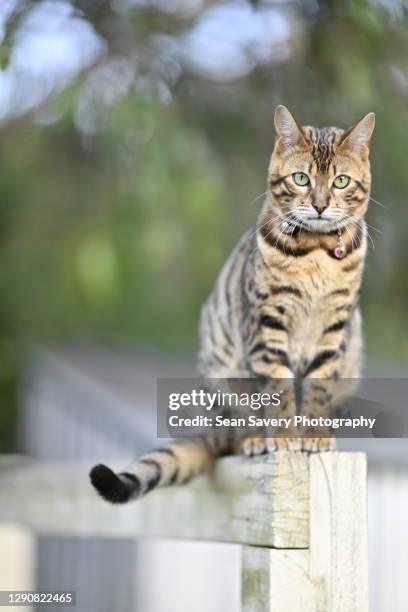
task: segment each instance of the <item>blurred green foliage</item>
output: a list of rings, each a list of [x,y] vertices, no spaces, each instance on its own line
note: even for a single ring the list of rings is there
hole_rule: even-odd
[[[266,166],[273,143],[272,117],[274,104],[286,103],[302,123],[350,125],[371,109],[378,115],[373,148],[373,198],[386,205],[387,210],[373,201],[368,215],[375,249],[370,249],[363,298],[368,355],[402,365],[408,361],[408,334],[406,329],[408,245],[406,198],[408,179],[405,157],[408,146],[408,17],[402,2],[321,2],[251,3],[254,14],[265,5],[276,5],[290,25],[288,52],[257,64],[238,78],[213,79],[179,60],[175,76],[169,76],[168,56],[151,44],[157,34],[176,37],[194,28],[217,3],[195,3],[196,11],[161,10],[143,3],[75,2],[77,12],[108,44],[108,51],[97,62],[28,112],[4,121],[0,146],[0,394],[0,448],[10,445],[10,424],[15,404],[15,381],[25,349],[30,342],[63,343],[91,338],[116,343],[123,341],[178,351],[193,349],[199,308],[222,262],[245,227],[254,222],[265,183]],[[14,33],[25,13],[13,15],[0,54],[2,67],[8,66]],[[122,64],[136,67],[134,76],[125,88],[116,80]],[[95,80],[99,83],[95,93],[88,95]]]

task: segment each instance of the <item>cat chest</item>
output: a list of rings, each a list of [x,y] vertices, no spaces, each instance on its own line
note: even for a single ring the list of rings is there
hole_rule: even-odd
[[[336,317],[336,310],[347,300],[351,301],[357,287],[350,287],[349,279],[342,273],[341,262],[330,257],[323,252],[314,257],[298,258],[292,262],[283,270],[275,270],[270,276],[262,278],[262,287],[268,287],[268,298],[261,306],[262,313],[269,313],[277,317],[288,336],[288,340],[294,352],[301,353],[308,349],[313,350],[321,338],[323,329],[331,324]]]
[[[294,308],[305,313],[312,314],[322,314],[322,307],[325,307],[336,290],[349,286],[350,280],[344,272],[342,262],[331,257],[321,250],[306,257],[290,259],[285,266],[272,268],[270,272],[258,276],[258,286],[264,294],[268,294],[272,303],[278,302],[288,306],[292,312]]]

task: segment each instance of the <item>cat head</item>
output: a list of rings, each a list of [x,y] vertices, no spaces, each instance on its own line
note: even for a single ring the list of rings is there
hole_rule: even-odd
[[[335,127],[319,128],[299,125],[285,106],[277,106],[275,113],[275,125],[277,136],[268,172],[268,192],[270,205],[277,209],[280,217],[309,231],[327,233],[358,221],[364,216],[367,208],[371,183],[369,156],[369,145],[375,122],[375,113],[369,113],[350,129],[344,130]]]

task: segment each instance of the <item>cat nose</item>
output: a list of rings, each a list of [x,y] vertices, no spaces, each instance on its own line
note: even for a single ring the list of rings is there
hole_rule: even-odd
[[[329,202],[327,199],[326,201],[322,200],[312,200],[312,204],[313,208],[317,211],[319,215],[329,206]]]

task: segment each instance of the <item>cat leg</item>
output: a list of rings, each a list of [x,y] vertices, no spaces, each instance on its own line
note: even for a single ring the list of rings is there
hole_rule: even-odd
[[[281,362],[286,360],[284,351],[273,352],[269,349],[265,354],[256,354],[251,364],[251,368],[255,375],[263,379],[262,393],[267,393],[271,396],[278,392],[280,396],[280,404],[274,410],[273,415],[269,411],[267,415],[277,418],[293,418],[296,411],[296,397],[293,373],[286,363]],[[276,431],[276,435],[268,436],[268,430],[258,430],[256,434],[245,436],[236,442],[234,450],[247,456],[258,455],[279,450],[302,450],[301,439],[294,437],[294,430],[290,426],[289,430],[282,428]]]
[[[335,323],[326,330],[319,345],[314,358],[307,366],[303,379],[302,388],[301,414],[310,418],[326,417],[331,419],[335,406],[351,392],[359,375],[360,369],[362,347],[361,332],[361,319],[359,311],[355,310],[345,329]],[[311,452],[318,450],[331,450],[335,448],[335,439],[331,430],[324,428],[317,430],[312,428],[305,432],[303,446],[304,450]]]

